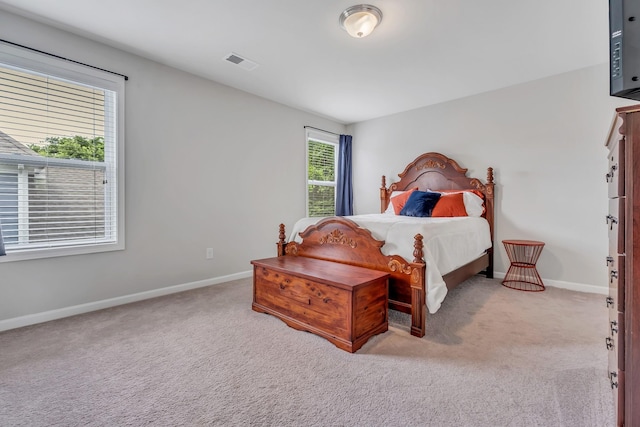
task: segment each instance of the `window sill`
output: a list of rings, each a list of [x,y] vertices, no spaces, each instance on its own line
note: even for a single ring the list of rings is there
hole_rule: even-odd
[[[71,247],[61,248],[48,248],[17,251],[9,252],[4,256],[0,256],[0,263],[21,261],[39,259],[87,254],[124,250],[125,248],[124,242],[119,242],[117,243],[95,244],[91,245]]]

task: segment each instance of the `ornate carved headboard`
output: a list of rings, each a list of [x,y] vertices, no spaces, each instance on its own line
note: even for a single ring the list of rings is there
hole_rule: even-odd
[[[493,168],[489,167],[487,171],[487,179],[485,183],[476,178],[466,176],[468,169],[460,167],[456,161],[440,153],[430,152],[421,155],[407,165],[404,171],[398,175],[400,180],[386,187],[386,178],[382,175],[382,185],[380,189],[381,207],[381,212],[385,211],[388,206],[393,191],[402,191],[417,187],[421,190],[464,190],[469,189],[478,190],[484,194],[486,210],[485,216],[491,227],[491,235],[493,241],[494,201],[494,191]]]

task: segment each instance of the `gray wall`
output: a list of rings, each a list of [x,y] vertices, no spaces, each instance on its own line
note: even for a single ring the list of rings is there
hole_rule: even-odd
[[[126,250],[108,253],[0,263],[0,321],[92,302],[249,271],[251,259],[274,256],[279,222],[291,224],[305,213],[305,124],[337,132],[344,132],[344,126],[177,70],[5,12],[0,12],[0,38],[122,73],[131,78],[126,84]],[[205,260],[206,247],[214,247],[214,260]]]
[[[605,263],[608,245],[605,218],[608,207],[605,178],[607,167],[605,139],[612,120],[614,107],[628,104],[632,102],[608,96],[608,65],[596,66],[454,101],[352,125],[348,128],[354,138],[354,177],[355,209],[357,213],[376,212],[379,208],[380,175],[387,174],[388,184],[394,181],[407,163],[422,153],[430,151],[440,152],[459,161],[461,166],[469,169],[469,176],[485,179],[487,166],[494,167],[496,186],[496,271],[505,273],[508,263],[501,239],[524,239],[543,240],[546,244],[538,264],[542,278],[558,286],[587,290],[604,290],[608,284]]]

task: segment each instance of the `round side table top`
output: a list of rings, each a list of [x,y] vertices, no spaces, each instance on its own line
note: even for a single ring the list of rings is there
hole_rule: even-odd
[[[544,242],[531,240],[502,240],[503,244],[517,245],[528,246],[544,246],[545,244]]]

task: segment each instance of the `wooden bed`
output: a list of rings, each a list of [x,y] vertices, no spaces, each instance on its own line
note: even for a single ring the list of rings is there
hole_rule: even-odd
[[[278,256],[288,255],[309,257],[364,267],[389,273],[389,308],[411,314],[411,334],[420,337],[425,336],[426,316],[426,267],[423,251],[423,235],[417,234],[414,238],[413,260],[409,261],[397,255],[385,255],[380,251],[385,242],[374,238],[369,231],[358,226],[355,222],[343,217],[333,217],[324,219],[300,233],[303,242],[286,242],[284,224],[280,225],[278,248]],[[380,189],[381,213],[387,209],[393,191],[402,191],[417,187],[421,190],[478,190],[484,195],[486,211],[484,215],[489,224],[492,246],[481,256],[469,263],[443,276],[447,288],[451,289],[476,274],[483,272],[489,278],[493,278],[494,191],[493,168],[488,168],[485,184],[480,179],[467,177],[467,169],[461,168],[457,162],[441,154],[432,152],[423,154],[407,165],[404,171],[398,175],[400,180],[387,187],[384,175]]]

